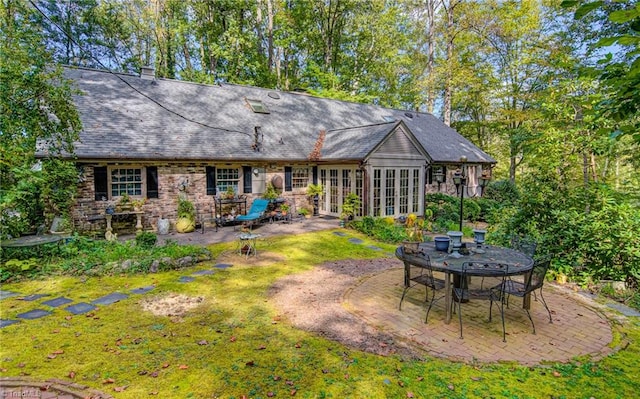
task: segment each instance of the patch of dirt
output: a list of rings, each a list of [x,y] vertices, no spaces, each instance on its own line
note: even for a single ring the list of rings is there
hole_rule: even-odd
[[[180,321],[187,313],[189,311],[200,305],[203,301],[203,297],[192,297],[182,294],[171,293],[162,297],[155,297],[142,300],[141,305],[143,309],[157,316],[166,316],[172,318],[173,321]]]
[[[396,354],[413,358],[420,358],[422,354],[392,336],[369,325],[342,306],[344,293],[360,279],[368,275],[375,274],[399,265],[394,259],[387,258],[370,260],[349,260],[322,264],[307,272],[288,276],[278,280],[269,290],[269,297],[286,318],[296,327],[314,333],[356,349],[380,355]]]
[[[236,251],[226,251],[220,254],[216,259],[217,262],[229,263],[235,266],[243,265],[258,266],[269,266],[274,264],[272,263],[278,263],[286,261],[286,257],[280,254],[261,250],[261,246],[258,246],[258,253],[256,257],[252,255],[247,257],[245,254],[240,254]]]

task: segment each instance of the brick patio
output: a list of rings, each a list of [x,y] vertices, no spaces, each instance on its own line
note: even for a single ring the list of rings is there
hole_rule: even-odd
[[[426,313],[424,286],[409,289],[401,311],[397,308],[402,293],[403,269],[399,266],[373,275],[361,278],[354,286],[345,293],[343,305],[366,322],[408,344],[424,350],[430,355],[466,362],[504,362],[512,361],[533,365],[548,362],[566,362],[577,356],[589,355],[594,359],[598,359],[614,351],[609,345],[613,337],[610,323],[600,307],[594,302],[575,293],[569,289],[549,284],[544,286],[544,296],[552,311],[553,323],[549,323],[548,315],[542,304],[532,299],[531,312],[536,328],[536,335],[532,334],[531,325],[517,298],[512,298],[510,307],[505,309],[505,319],[507,335],[507,343],[502,342],[502,330],[499,310],[494,306],[492,323],[488,321],[489,301],[468,302],[462,305],[464,339],[460,339],[458,315],[454,314],[450,324],[444,324],[444,299],[435,303],[431,311],[428,324],[423,323]],[[485,279],[484,284],[492,284]]]

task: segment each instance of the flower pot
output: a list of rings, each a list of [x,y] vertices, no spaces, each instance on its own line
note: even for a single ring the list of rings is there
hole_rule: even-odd
[[[438,236],[434,238],[435,246],[436,250],[439,251],[447,252],[449,248],[450,238],[448,237],[442,236]]]
[[[158,234],[163,235],[165,235],[169,233],[170,226],[170,222],[168,219],[160,218],[158,221],[157,226]]]
[[[195,230],[195,221],[188,218],[178,218],[175,225],[176,231],[180,233],[187,233],[191,232]]]

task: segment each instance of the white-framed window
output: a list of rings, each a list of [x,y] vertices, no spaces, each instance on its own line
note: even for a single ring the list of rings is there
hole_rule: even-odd
[[[233,189],[235,193],[239,193],[239,187],[240,173],[238,168],[216,168],[216,185],[218,193],[223,193],[227,191],[230,186]]]
[[[139,197],[143,196],[144,190],[144,181],[145,175],[143,167],[123,166],[114,166],[109,168],[109,186],[111,198],[121,197],[126,193],[128,196]]]
[[[299,188],[307,188],[309,181],[309,168],[305,167],[293,167],[292,170],[292,189]]]

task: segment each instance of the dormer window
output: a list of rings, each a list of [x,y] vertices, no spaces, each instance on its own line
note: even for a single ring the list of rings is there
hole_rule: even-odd
[[[247,103],[251,107],[252,111],[256,113],[260,113],[269,114],[270,112],[264,103],[260,100],[246,99]]]

